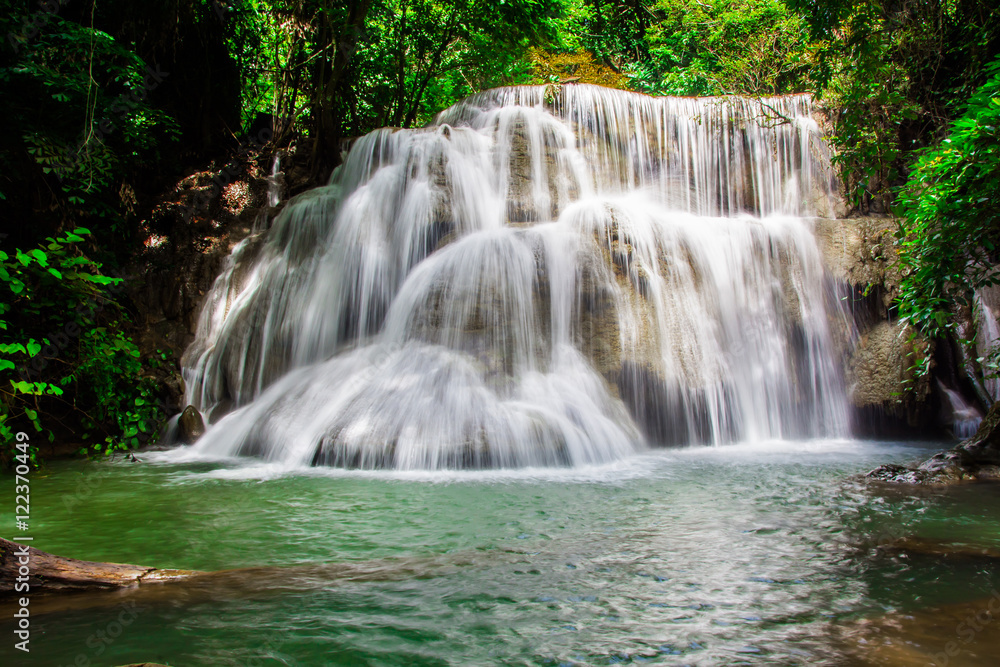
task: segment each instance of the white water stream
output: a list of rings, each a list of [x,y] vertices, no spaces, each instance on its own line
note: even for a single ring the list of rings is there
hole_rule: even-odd
[[[738,98],[656,98],[580,84],[561,88],[525,87],[487,91],[443,112],[432,126],[415,130],[378,130],[358,140],[328,184],[289,201],[270,229],[240,243],[206,301],[196,340],[183,359],[189,401],[215,422],[197,445],[177,451],[176,457],[254,456],[284,464],[397,469],[490,468],[599,464],[622,458],[648,445],[846,436],[849,428],[847,401],[830,338],[827,288],[809,217],[831,215],[829,163],[806,95],[752,101]]]

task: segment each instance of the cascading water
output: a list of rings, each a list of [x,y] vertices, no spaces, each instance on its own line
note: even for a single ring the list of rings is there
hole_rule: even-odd
[[[254,456],[287,464],[410,469],[578,465],[610,462],[649,444],[723,443],[737,440],[842,436],[848,432],[848,409],[830,338],[823,269],[807,216],[829,215],[830,170],[806,95],[752,101],[738,98],[656,98],[580,84],[561,88],[523,87],[487,91],[444,111],[431,126],[416,130],[381,129],[358,140],[328,184],[291,200],[269,230],[240,243],[206,301],[195,342],[183,358],[189,401],[209,416],[213,426],[187,454],[198,456]]]
[[[995,354],[1000,346],[1000,327],[996,314],[987,304],[980,293],[976,292],[974,296],[974,306],[976,319],[978,323],[976,339],[976,350],[979,355],[985,357]],[[989,398],[994,401],[1000,400],[1000,378],[994,377],[987,377],[982,384]]]
[[[947,387],[938,380],[938,388],[944,398],[948,408],[952,432],[955,437],[964,440],[974,435],[982,421],[982,416],[976,408],[964,400],[959,393]]]

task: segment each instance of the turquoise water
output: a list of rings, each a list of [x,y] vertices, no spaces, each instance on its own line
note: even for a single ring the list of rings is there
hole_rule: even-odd
[[[43,550],[84,559],[212,571],[250,568],[180,584],[160,584],[114,593],[36,597],[30,660],[14,651],[9,640],[0,645],[0,664],[113,665],[147,660],[174,665],[497,665],[717,664],[782,665],[845,664],[840,629],[860,619],[985,598],[998,578],[991,561],[894,555],[877,548],[899,537],[912,536],[1000,548],[1000,495],[994,487],[968,487],[909,495],[858,485],[853,476],[883,462],[913,462],[935,448],[849,441],[750,445],[658,452],[605,468],[471,473],[383,474],[283,470],[244,463],[187,465],[119,462],[55,464],[32,477],[33,544]],[[13,505],[13,480],[8,480],[1,501]],[[124,610],[134,610],[134,620],[116,625]]]

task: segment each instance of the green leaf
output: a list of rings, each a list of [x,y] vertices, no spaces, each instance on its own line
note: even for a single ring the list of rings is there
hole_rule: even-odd
[[[11,384],[17,393],[34,395],[36,393],[34,385],[25,381],[21,381],[15,382],[11,380]]]
[[[48,264],[48,260],[47,256],[45,252],[39,249],[34,249],[30,251],[30,253],[42,267],[46,267]]]

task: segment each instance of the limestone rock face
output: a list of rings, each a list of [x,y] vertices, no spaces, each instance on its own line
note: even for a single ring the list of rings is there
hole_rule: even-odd
[[[569,140],[554,127],[537,127],[525,122],[522,118],[500,120],[498,130],[501,139],[506,138],[508,150],[500,152],[499,159],[506,164],[506,182],[507,221],[512,224],[537,222],[557,219],[562,208],[578,195],[578,184],[560,162],[560,155]],[[531,136],[533,131],[541,136]]]
[[[268,159],[253,153],[227,163],[213,164],[182,179],[157,202],[142,226],[143,244],[126,270],[128,296],[139,312],[141,329],[137,342],[144,354],[156,354],[170,350],[178,361],[194,338],[200,309],[227,258],[238,243],[252,234],[261,217],[274,214],[269,201]],[[164,367],[158,378],[165,389],[164,404],[167,410],[180,410],[184,405],[179,385],[180,367]],[[301,177],[290,174],[280,181],[290,187],[302,187]],[[296,167],[291,163],[286,172]]]
[[[913,366],[916,359],[924,358],[932,352],[932,344],[918,335],[912,328],[900,322],[881,321],[875,324],[860,334],[849,362],[849,391],[854,404],[859,407],[878,405],[893,402],[911,391],[913,400],[920,402],[925,401],[930,393],[930,381],[928,377],[917,378]]]
[[[963,306],[958,309],[957,315],[958,325],[957,330],[958,338],[973,342],[967,347],[963,346],[956,348],[959,358],[956,364],[961,370],[982,403],[989,404],[1000,399],[1000,378],[985,377],[978,359],[992,356],[1000,345],[1000,286],[994,285],[981,288],[974,293],[971,307]]]
[[[875,287],[879,289],[879,300],[887,309],[897,295],[900,276],[893,236],[897,225],[896,219],[886,217],[880,218],[868,217],[843,219],[821,218],[815,221],[814,232],[827,269],[833,278],[854,285]]]
[[[957,449],[979,464],[1000,465],[1000,402],[996,402],[991,408],[981,423],[976,433],[968,440],[962,443]]]
[[[844,372],[855,413],[855,433],[865,436],[900,436],[917,429],[939,428],[939,398],[929,375],[918,377],[913,368],[937,352],[933,343],[899,321],[894,311],[901,276],[894,236],[898,223],[894,218],[863,217],[843,219],[817,219],[814,223],[815,235],[827,272],[838,285],[838,293],[846,320],[834,327],[845,363]]]

